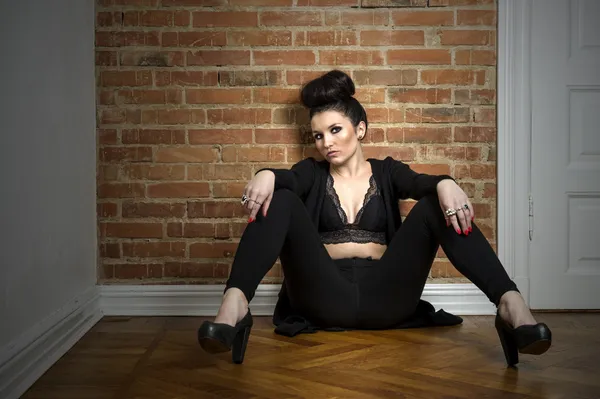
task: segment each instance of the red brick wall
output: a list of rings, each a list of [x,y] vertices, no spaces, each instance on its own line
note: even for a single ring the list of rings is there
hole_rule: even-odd
[[[238,203],[243,188],[257,169],[270,165],[287,168],[304,157],[316,154],[300,133],[309,121],[299,103],[298,94],[301,83],[337,67],[351,74],[357,85],[357,97],[366,106],[371,125],[364,147],[367,157],[393,156],[412,165],[417,172],[453,174],[473,200],[479,224],[495,249],[496,183],[496,0],[254,0],[97,0],[97,71],[99,282],[143,283],[223,283],[247,220]],[[432,278],[459,276],[441,252],[432,269]],[[281,270],[275,265],[264,281],[280,282]],[[401,204],[404,215],[410,209],[411,201]]]

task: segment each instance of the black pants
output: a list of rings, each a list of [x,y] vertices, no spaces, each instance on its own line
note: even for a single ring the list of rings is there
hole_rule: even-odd
[[[237,287],[251,301],[260,282],[279,257],[282,265],[287,291],[292,307],[309,320],[322,327],[367,328],[386,328],[403,320],[413,313],[422,294],[433,261],[440,245],[454,266],[480,289],[497,306],[500,298],[506,291],[517,289],[486,239],[474,223],[472,232],[468,236],[458,235],[452,226],[447,226],[436,195],[427,196],[418,201],[403,222],[379,260],[352,258],[333,260],[325,249],[304,205],[293,192],[284,189],[275,191],[266,218],[259,212],[256,221],[248,225],[241,238],[226,288]]]

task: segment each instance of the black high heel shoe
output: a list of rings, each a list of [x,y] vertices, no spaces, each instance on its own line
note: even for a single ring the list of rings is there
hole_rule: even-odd
[[[512,327],[500,317],[499,313],[496,313],[495,326],[499,336],[508,366],[513,366],[519,362],[518,353],[539,355],[546,352],[551,345],[551,332],[548,326],[544,323],[538,323],[535,325],[523,325],[516,328]]]
[[[233,327],[227,324],[204,321],[198,331],[198,341],[202,348],[207,352],[212,354],[226,352],[232,349],[232,359],[234,363],[239,364],[243,362],[246,349],[251,329],[253,324],[253,319],[249,308],[247,314]]]

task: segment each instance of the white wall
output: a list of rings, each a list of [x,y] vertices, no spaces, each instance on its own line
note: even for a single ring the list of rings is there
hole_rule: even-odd
[[[0,366],[22,336],[40,331],[40,325],[54,318],[79,296],[96,284],[96,153],[95,122],[94,25],[94,0],[16,1],[0,0],[0,177]]]

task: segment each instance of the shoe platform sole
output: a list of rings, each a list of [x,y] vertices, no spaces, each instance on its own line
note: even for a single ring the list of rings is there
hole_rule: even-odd
[[[548,350],[551,345],[551,341],[546,339],[542,339],[520,349],[519,352],[524,354],[528,354],[539,355],[544,353]]]
[[[226,352],[231,349],[225,345],[220,341],[210,338],[200,338],[199,341],[200,346],[207,352],[213,354]]]

